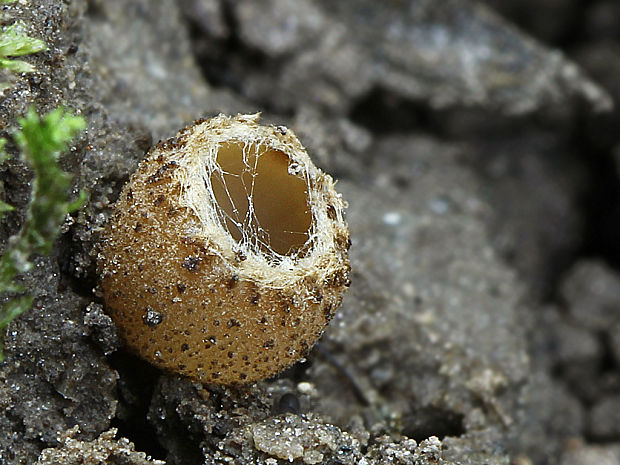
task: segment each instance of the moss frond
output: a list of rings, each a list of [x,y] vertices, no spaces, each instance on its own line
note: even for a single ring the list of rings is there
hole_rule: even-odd
[[[77,201],[68,201],[66,192],[71,182],[71,175],[63,171],[58,164],[58,154],[65,150],[75,135],[87,126],[83,117],[73,115],[59,107],[41,118],[32,107],[25,117],[18,120],[21,128],[12,135],[21,151],[21,157],[32,169],[34,173],[31,197],[25,222],[19,233],[9,238],[7,247],[0,261],[0,294],[23,292],[22,287],[13,282],[16,276],[31,269],[33,265],[29,258],[34,254],[49,254],[67,214],[82,204],[85,198],[82,193]],[[11,299],[0,308],[0,336],[14,318],[28,309],[32,303],[32,296],[23,296]],[[0,215],[13,208],[2,201],[0,205]],[[2,360],[2,353],[0,348],[0,360]],[[0,149],[4,143],[0,141]]]
[[[35,67],[31,64],[21,60],[9,59],[39,52],[47,49],[47,44],[42,40],[28,36],[26,32],[26,27],[23,22],[19,21],[11,25],[3,28],[0,32],[0,70],[5,70],[16,73],[27,73],[35,71]],[[5,82],[0,82],[0,92],[11,86]],[[1,3],[8,3],[5,0]]]

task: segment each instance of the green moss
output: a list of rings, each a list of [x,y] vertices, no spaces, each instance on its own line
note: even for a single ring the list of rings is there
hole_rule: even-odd
[[[28,36],[25,31],[26,27],[23,22],[19,21],[9,26],[5,27],[0,32],[0,70],[5,70],[16,73],[27,73],[35,71],[35,67],[29,63],[21,60],[15,60],[10,58],[27,55],[39,52],[47,49],[46,43],[42,40]],[[11,86],[6,82],[0,82],[0,92]]]
[[[25,221],[19,233],[9,238],[8,243],[0,262],[0,295],[23,293],[23,288],[14,281],[16,276],[31,269],[33,265],[29,258],[34,254],[49,254],[67,214],[81,205],[84,201],[83,192],[77,200],[72,202],[67,199],[67,191],[71,182],[71,175],[63,171],[58,164],[58,154],[66,149],[69,143],[77,133],[86,127],[85,120],[80,116],[73,116],[62,108],[58,108],[40,118],[32,107],[24,118],[19,119],[20,129],[12,136],[21,150],[21,157],[32,169],[34,174],[31,197]],[[30,308],[33,298],[29,296],[13,297],[0,308],[0,337],[8,325],[17,316]],[[13,208],[2,201],[0,205],[0,216]],[[6,141],[1,140],[0,152]],[[0,160],[6,159],[7,155],[3,153]],[[0,345],[0,360],[2,360],[2,351]]]

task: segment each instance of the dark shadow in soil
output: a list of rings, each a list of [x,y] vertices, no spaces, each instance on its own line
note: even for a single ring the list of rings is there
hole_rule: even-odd
[[[122,350],[109,357],[110,365],[118,371],[120,377],[118,382],[119,400],[116,417],[112,422],[111,426],[119,429],[119,437],[126,437],[135,444],[137,450],[142,451],[153,458],[162,460],[166,460],[166,450],[158,443],[156,432],[149,422],[147,416],[153,393],[153,389],[161,372],[146,362]]]
[[[417,410],[403,417],[403,434],[419,442],[432,436],[436,436],[441,440],[447,436],[457,437],[462,435],[466,432],[463,423],[464,416],[450,411],[430,407],[426,407]]]

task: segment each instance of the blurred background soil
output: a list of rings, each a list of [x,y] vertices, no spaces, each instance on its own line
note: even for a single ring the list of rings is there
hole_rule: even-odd
[[[36,297],[34,307],[11,324],[6,337],[6,359],[0,366],[0,464],[224,464],[586,464],[620,464],[620,109],[614,104],[620,97],[620,3],[614,0],[444,0],[331,1],[325,0],[20,0],[1,5],[3,26],[22,20],[31,36],[46,40],[49,50],[26,58],[38,72],[21,76],[0,98],[0,135],[5,135],[32,104],[42,113],[63,104],[85,115],[89,128],[62,159],[63,168],[75,174],[75,191],[86,190],[90,201],[68,221],[51,257],[37,258],[35,270],[23,277],[23,283]],[[261,111],[265,123],[284,124],[296,132],[318,165],[338,179],[338,187],[349,204],[353,285],[336,317],[311,355],[275,379],[237,388],[204,386],[161,372],[124,351],[96,290],[95,246],[120,189],[150,146],[198,118],[228,113]],[[17,156],[0,167],[3,200],[17,207],[0,222],[0,245],[20,228],[28,200],[30,173]]]

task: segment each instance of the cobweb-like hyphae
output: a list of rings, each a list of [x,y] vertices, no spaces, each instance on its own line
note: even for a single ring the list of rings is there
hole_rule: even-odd
[[[241,251],[246,250],[278,260],[286,256],[293,258],[303,257],[311,246],[313,233],[312,228],[311,196],[310,181],[306,172],[293,163],[287,155],[281,151],[255,144],[244,144],[240,142],[231,142],[219,146],[216,162],[210,168],[211,172],[207,185],[219,207],[216,212],[220,222],[241,247]]]

